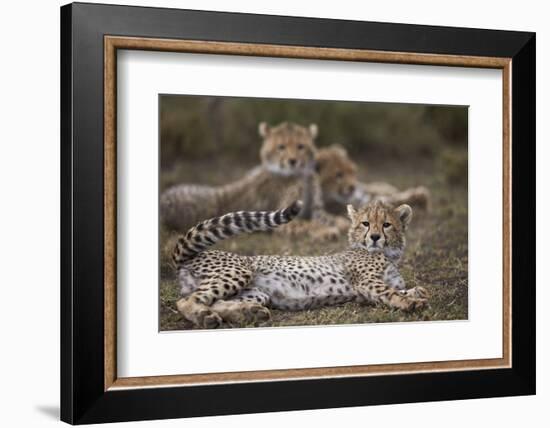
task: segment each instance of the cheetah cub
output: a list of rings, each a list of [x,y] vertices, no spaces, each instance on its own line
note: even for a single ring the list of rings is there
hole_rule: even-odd
[[[354,206],[362,206],[371,201],[378,200],[391,205],[409,204],[416,208],[429,211],[431,203],[430,191],[425,186],[413,187],[400,191],[389,183],[379,182],[364,183],[358,180],[358,166],[350,157],[344,147],[335,144],[318,150],[316,157],[316,168],[321,186],[325,209],[329,212],[335,214],[345,211],[345,207],[348,203]]]
[[[299,198],[306,203],[299,216],[307,220],[316,216],[318,212],[323,211],[321,188],[314,171],[316,147],[314,142],[318,132],[317,125],[313,124],[305,127],[289,122],[284,122],[276,126],[271,126],[262,121],[259,125],[259,133],[262,139],[260,152],[261,164],[252,169],[239,179],[221,186],[211,186],[192,184],[180,184],[172,187],[163,192],[160,199],[160,210],[162,222],[169,228],[183,232],[203,219],[221,215],[227,212],[236,211],[245,207],[250,210],[273,210],[291,203]]]
[[[204,251],[210,246],[221,240],[238,234],[269,230],[289,222],[299,214],[302,204],[300,200],[279,211],[235,212],[201,222],[179,238],[173,253],[173,260],[176,266],[182,297],[176,304],[182,316],[201,328],[217,328],[224,322],[235,323],[263,321],[270,318],[269,308],[285,310],[302,310],[354,301],[365,304],[378,303],[406,311],[424,308],[427,304],[427,292],[422,286],[406,290],[404,282],[397,268],[405,247],[405,231],[412,217],[412,209],[406,204],[394,209],[380,202],[374,202],[357,211],[349,204],[348,211],[351,222],[349,230],[349,249],[335,254],[312,257],[290,256],[246,256],[220,251]]]

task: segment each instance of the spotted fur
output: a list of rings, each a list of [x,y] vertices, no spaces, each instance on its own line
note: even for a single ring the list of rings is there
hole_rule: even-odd
[[[188,231],[185,236],[179,237],[173,253],[173,260],[176,266],[182,266],[186,261],[190,260],[210,246],[214,245],[218,242],[234,235],[244,233],[252,233],[258,231],[265,231],[273,229],[289,222],[300,213],[303,205],[302,201],[298,200],[288,207],[275,211],[243,211],[226,214],[222,216],[209,219],[199,223]]]
[[[358,168],[356,163],[351,160],[345,148],[339,145],[332,145],[325,148],[319,149],[317,155],[317,170],[321,186],[325,209],[334,214],[342,212],[347,204],[351,204],[356,207],[360,207],[372,201],[378,200],[394,206],[408,204],[420,209],[429,210],[431,197],[429,190],[423,186],[415,187],[400,191],[390,183],[378,182],[365,183],[358,180]],[[365,166],[361,164],[361,169],[365,170]]]
[[[351,224],[348,234],[349,249],[332,255],[312,257],[284,256],[247,256],[221,251],[204,251],[208,247],[221,239],[241,233],[269,229],[296,217],[299,203],[279,211],[259,214],[244,212],[228,214],[217,219],[205,221],[193,228],[179,241],[174,254],[182,296],[177,303],[178,310],[186,319],[203,328],[213,328],[221,326],[224,321],[230,324],[266,320],[270,317],[269,307],[284,310],[301,310],[355,301],[366,304],[382,304],[406,311],[423,308],[427,303],[425,290],[421,287],[405,290],[405,285],[397,267],[405,247],[404,232],[412,217],[412,210],[407,204],[394,209],[377,201],[360,210],[348,207]],[[257,218],[258,224],[246,223],[246,219]]]

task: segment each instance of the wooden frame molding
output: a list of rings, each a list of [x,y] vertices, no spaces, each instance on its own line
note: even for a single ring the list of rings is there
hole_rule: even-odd
[[[104,40],[104,330],[104,391],[112,389],[193,385],[321,378],[353,377],[385,374],[389,375],[411,373],[506,368],[511,367],[512,326],[511,311],[512,258],[511,249],[512,205],[511,125],[512,103],[512,62],[510,58],[428,54],[396,52],[241,43],[106,36]],[[503,80],[503,310],[503,358],[432,362],[277,370],[122,378],[117,378],[116,355],[116,189],[116,109],[117,49],[122,49],[214,54],[374,62],[486,68],[501,69]]]

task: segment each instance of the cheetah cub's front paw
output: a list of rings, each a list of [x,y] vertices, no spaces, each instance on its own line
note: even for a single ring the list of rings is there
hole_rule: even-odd
[[[397,301],[396,307],[406,312],[411,312],[417,310],[422,310],[429,306],[427,298],[429,293],[422,287],[415,287],[407,290],[403,290],[400,292],[400,296],[402,299]]]
[[[419,286],[410,289],[402,290],[401,293],[406,296],[413,298],[422,299],[427,299],[430,297],[430,293],[423,287]]]
[[[407,312],[410,312],[418,310],[422,310],[428,307],[428,300],[423,298],[412,298],[407,301],[407,306],[404,310]]]

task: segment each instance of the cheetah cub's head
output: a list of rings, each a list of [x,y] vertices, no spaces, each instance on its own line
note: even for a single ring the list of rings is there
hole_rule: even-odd
[[[295,176],[309,174],[314,172],[316,149],[314,142],[318,132],[317,125],[311,124],[308,128],[289,122],[284,122],[276,126],[272,127],[263,121],[259,126],[259,133],[263,140],[263,144],[260,152],[262,163],[268,170],[278,175],[291,176]]]
[[[362,248],[366,249],[370,252],[384,252],[386,256],[394,260],[399,260],[403,253],[405,246],[405,231],[412,218],[412,210],[410,206],[405,204],[401,205],[397,208],[393,208],[381,202],[375,201],[358,210],[354,209],[352,205],[347,206],[348,214],[351,220],[351,225],[349,231],[349,239],[350,245],[354,248]]]
[[[321,183],[323,199],[327,202],[332,203],[344,204],[349,202],[355,191],[357,186],[357,166],[349,157],[345,148],[337,144],[324,148],[320,149],[317,154],[316,162],[317,160],[316,169]]]

